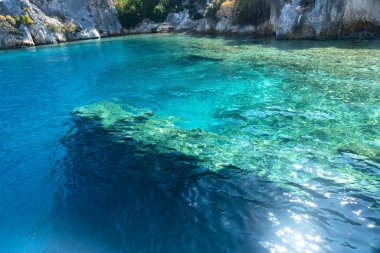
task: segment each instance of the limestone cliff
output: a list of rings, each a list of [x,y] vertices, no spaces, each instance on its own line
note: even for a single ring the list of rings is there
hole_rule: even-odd
[[[241,34],[272,35],[278,38],[293,39],[298,39],[343,38],[372,38],[380,36],[380,0],[214,0],[210,5],[222,2],[218,8],[214,11],[216,15],[195,21],[188,20],[188,16],[176,15],[182,19],[168,18],[167,22],[175,27],[172,29],[182,31],[189,27],[193,31],[202,33]],[[241,6],[241,2],[244,2],[245,6]]]
[[[0,20],[0,48],[7,48],[29,46],[44,44],[50,44],[62,42],[70,40],[89,39],[118,34],[121,32],[121,26],[117,18],[117,13],[112,0],[10,0],[0,0],[0,14],[3,19],[10,17],[9,20]],[[19,19],[23,16],[30,18],[33,23],[26,26],[22,21],[17,24],[12,24],[12,19]]]
[[[284,4],[276,14],[275,32],[277,37],[288,38],[333,38],[362,37],[366,38],[380,35],[380,0],[322,0],[306,1],[294,0]]]
[[[271,35],[281,38],[291,39],[348,38],[356,37],[363,38],[372,38],[380,36],[380,0],[215,0],[208,5],[198,6],[198,14],[206,9],[204,18],[193,20],[186,8],[183,12],[169,14],[167,21],[159,25],[146,20],[136,28],[128,30],[123,30],[119,22],[114,0],[0,0],[0,48],[11,48],[56,43],[74,40],[98,38],[113,35],[135,33],[168,32],[227,33],[262,35]],[[207,9],[215,3],[218,3],[213,16],[207,16]]]
[[[380,0],[250,0],[247,6],[249,9],[244,11],[246,23],[239,24],[239,16],[243,15],[237,9],[240,0],[227,0],[223,3],[231,2],[235,5],[222,4],[220,9],[217,13],[217,18],[214,26],[209,29],[221,33],[242,33],[266,35],[274,35],[278,38],[296,39],[309,38],[317,39],[320,38],[350,38],[354,37],[365,38],[371,38],[380,36]]]

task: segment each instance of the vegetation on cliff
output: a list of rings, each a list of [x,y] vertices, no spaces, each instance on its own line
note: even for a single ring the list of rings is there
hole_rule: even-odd
[[[270,13],[270,3],[266,0],[213,0],[210,4],[203,0],[201,1],[192,0],[187,4],[183,4],[182,0],[118,0],[116,5],[119,15],[119,19],[123,27],[130,28],[134,27],[145,19],[157,22],[161,22],[165,20],[167,16],[170,12],[177,12],[183,10],[184,8],[189,9],[190,16],[194,19],[206,17],[217,20],[216,19],[225,12],[229,12],[233,18],[233,22],[236,24],[251,24],[255,25],[260,24],[269,19]],[[204,11],[199,13],[196,6],[203,6]]]
[[[25,13],[19,16],[16,16],[15,20],[16,22],[16,24],[19,28],[19,26],[24,25],[29,27],[34,25],[34,21],[32,19],[29,15],[28,13]]]
[[[207,7],[205,12],[205,16],[210,18],[217,19],[217,15],[222,16],[226,11],[230,13],[229,15],[233,17],[233,23],[239,25],[256,25],[260,24],[264,22],[270,18],[270,2],[267,0],[213,0]]]
[[[0,15],[0,30],[3,30],[12,34],[21,34],[21,33],[16,27],[16,22],[14,18],[10,16],[4,16]]]
[[[157,22],[161,22],[165,20],[169,12],[176,12],[182,10],[182,5],[180,0],[118,0],[116,3],[116,7],[118,11],[119,19],[123,27],[130,28],[134,27],[144,20],[144,19],[148,19]]]
[[[21,25],[25,26],[30,27],[34,25],[34,22],[28,13],[21,14],[23,15],[13,17],[9,15],[6,16],[0,15],[0,30],[6,31],[7,32],[11,34],[21,34],[21,32],[19,29]]]
[[[62,33],[67,35],[71,35],[75,33],[77,29],[77,27],[73,20],[69,21],[71,22],[62,23],[64,24],[50,23],[48,22],[46,25],[49,30],[54,33]]]
[[[235,23],[240,24],[250,24],[257,25],[263,23],[270,18],[270,4],[268,0],[236,0],[235,5],[236,10],[235,13]]]

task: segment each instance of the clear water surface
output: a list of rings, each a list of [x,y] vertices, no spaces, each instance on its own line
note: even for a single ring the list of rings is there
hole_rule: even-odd
[[[0,252],[15,253],[52,252],[56,253],[177,252],[348,252],[372,253],[380,251],[380,41],[287,41],[265,40],[242,37],[197,37],[182,35],[141,35],[21,50],[0,52]],[[146,152],[137,152],[132,145],[116,141],[111,137],[114,133],[87,125],[78,126],[71,113],[75,107],[100,102],[107,101],[123,106],[126,110],[131,107],[149,110],[163,117],[176,118],[175,127],[183,130],[200,129],[230,141],[229,146],[218,149],[219,154],[234,165],[223,168],[200,168],[184,158]]]

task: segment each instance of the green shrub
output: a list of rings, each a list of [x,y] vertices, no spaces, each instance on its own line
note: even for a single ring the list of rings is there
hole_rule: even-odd
[[[73,20],[69,21],[71,22],[65,23],[64,22],[63,28],[63,32],[67,34],[74,34],[76,32],[77,28],[77,27]]]
[[[1,15],[0,16],[0,29],[12,34],[23,34],[14,26],[16,25],[16,21],[10,16],[9,15],[5,17]]]
[[[25,12],[29,12],[30,11],[29,7],[25,6],[21,8],[23,9],[22,10]]]
[[[27,13],[25,14],[21,14],[23,15],[18,16],[15,18],[16,24],[19,27],[21,25],[29,26],[27,27],[33,26],[34,22]]]
[[[8,15],[6,17],[7,22],[12,25],[15,26],[16,25],[16,21],[12,16]]]
[[[53,33],[61,33],[62,31],[62,27],[54,23],[52,23],[48,22],[47,24],[46,22],[46,27]]]
[[[20,31],[16,28],[7,22],[0,22],[0,27],[3,31],[4,30],[9,33],[14,34],[18,34],[16,35],[22,34],[21,31]]]
[[[235,18],[235,22],[238,24],[250,24],[257,25],[262,23],[270,19],[270,1],[268,0],[236,0],[235,8],[236,8]]]
[[[226,0],[213,0],[207,7],[205,11],[204,16],[207,17],[215,19],[217,18],[216,15],[219,10],[221,6]]]
[[[77,27],[72,19],[70,22],[65,23],[62,25],[57,24],[53,23],[47,23],[46,26],[51,32],[56,33],[64,33],[68,35],[69,34],[73,34],[76,32],[77,28]]]
[[[143,20],[142,12],[143,10],[142,1],[140,0],[118,0],[116,6],[116,8],[118,12],[119,19],[123,27],[125,27],[129,28],[134,27]]]
[[[234,21],[237,24],[250,24],[257,25],[262,23],[270,19],[270,0],[213,0],[206,8],[204,16],[215,19],[217,19],[217,13],[223,9],[222,6],[226,9],[233,9]],[[314,0],[302,0],[305,1],[316,1]],[[234,6],[229,6],[232,4]]]
[[[64,14],[60,13],[57,15],[57,18],[62,22],[66,22],[66,16]]]
[[[160,3],[154,7],[153,12],[151,18],[154,21],[158,21],[165,20],[166,17],[168,13],[165,6],[161,3]]]
[[[300,3],[301,6],[304,7],[314,7],[316,0],[301,0]]]
[[[193,3],[191,3],[187,6],[186,7],[189,11],[189,15],[191,19],[196,20],[203,18],[204,16],[200,13],[198,11],[195,4]]]
[[[137,26],[141,22],[145,19],[149,19],[156,22],[161,22],[165,20],[169,12],[175,12],[181,10],[182,8],[181,0],[117,0],[116,4],[116,8],[118,12],[119,19],[123,27],[130,28]]]

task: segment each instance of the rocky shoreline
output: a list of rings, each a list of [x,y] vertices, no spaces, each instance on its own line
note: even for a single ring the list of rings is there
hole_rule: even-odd
[[[221,7],[214,18],[206,17],[194,20],[186,9],[177,13],[170,13],[164,23],[156,23],[146,20],[133,29],[123,29],[118,19],[118,14],[113,0],[68,0],[64,1],[56,0],[0,0],[0,49],[18,48],[88,39],[98,39],[102,37],[149,33],[181,33],[185,32],[203,34],[240,34],[264,36],[269,35],[281,39],[315,39],[376,38],[380,36],[380,1],[372,0],[316,0],[312,1],[298,0],[279,0],[257,1],[257,7],[260,11],[260,16],[255,24],[237,25],[235,21],[235,8],[232,2]],[[20,16],[26,19],[20,21]]]

